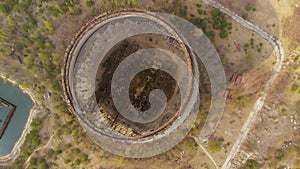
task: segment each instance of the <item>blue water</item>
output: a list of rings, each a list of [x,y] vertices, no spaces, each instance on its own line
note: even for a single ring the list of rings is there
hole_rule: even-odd
[[[4,133],[4,134],[0,140],[0,156],[3,155],[10,153],[16,142],[17,142],[21,135],[27,121],[28,116],[31,109],[33,105],[33,103],[30,97],[26,94],[24,94],[18,86],[15,86],[7,82],[4,82],[0,77],[0,97],[8,101],[16,106],[16,109]],[[9,109],[5,107],[0,107],[0,127],[1,127],[4,121]]]

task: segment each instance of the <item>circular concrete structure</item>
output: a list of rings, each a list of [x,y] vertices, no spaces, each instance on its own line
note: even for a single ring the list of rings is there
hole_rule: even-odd
[[[66,53],[66,64],[63,71],[63,82],[66,99],[69,103],[72,111],[77,117],[91,139],[106,150],[119,155],[135,158],[141,158],[153,156],[164,152],[170,149],[180,142],[189,131],[197,115],[199,94],[197,77],[198,71],[196,60],[185,40],[170,23],[161,16],[151,13],[135,11],[120,11],[99,16],[90,21],[79,31]]]

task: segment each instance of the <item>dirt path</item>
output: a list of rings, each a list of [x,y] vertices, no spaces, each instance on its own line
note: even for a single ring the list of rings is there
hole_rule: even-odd
[[[57,131],[55,131],[51,136],[49,140],[44,146],[36,148],[28,158],[24,164],[25,165],[25,169],[29,167],[29,162],[34,154],[36,152],[42,149],[44,149],[48,147],[52,140],[55,134],[53,134]]]
[[[190,137],[194,139],[194,140],[205,153],[210,159],[213,163],[216,169],[218,169],[219,168],[217,164],[213,158],[209,153],[201,144],[198,138],[194,136],[192,136]]]
[[[237,139],[232,148],[225,162],[222,167],[222,169],[225,168],[223,169],[231,168],[231,164],[230,160],[235,157],[240,148],[240,146],[244,141],[246,139],[247,135],[256,119],[256,117],[258,113],[262,108],[264,104],[264,102],[267,96],[267,93],[273,84],[276,79],[276,78],[282,67],[284,58],[284,51],[283,47],[281,43],[275,36],[268,33],[258,26],[246,20],[245,20],[233,12],[232,12],[228,9],[224,7],[220,4],[211,0],[201,0],[205,3],[219,9],[224,13],[231,17],[234,20],[248,29],[258,34],[263,38],[267,40],[273,47],[276,55],[276,63],[273,70],[271,78],[268,80],[265,86],[263,91],[261,92],[261,96],[257,99],[253,108],[249,115],[248,119],[247,120],[244,124]]]

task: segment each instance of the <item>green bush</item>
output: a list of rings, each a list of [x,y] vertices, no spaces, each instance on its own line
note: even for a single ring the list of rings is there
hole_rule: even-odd
[[[42,18],[44,26],[43,24],[43,28],[48,32],[52,32],[54,30],[53,26],[51,22],[45,18]]]
[[[223,39],[227,37],[228,37],[229,33],[225,30],[221,30],[223,31],[220,31],[220,37]]]
[[[72,154],[76,156],[80,154],[80,149],[76,148],[74,150],[73,148]]]
[[[251,159],[247,160],[247,161],[245,165],[245,169],[259,169],[260,167],[257,161],[253,160],[254,159]]]
[[[251,11],[253,9],[252,6],[248,5],[245,7],[246,11]]]
[[[118,162],[120,166],[121,165],[124,163],[124,157],[119,157],[119,158]]]
[[[211,11],[211,16],[215,18],[221,15],[221,11],[218,9],[216,8]]]
[[[221,146],[224,140],[223,138],[218,138],[220,139],[213,139],[209,140],[208,145],[209,149],[214,152],[220,152],[221,150]]]
[[[64,162],[66,164],[70,163],[72,161],[69,159],[65,159]]]
[[[185,146],[188,152],[189,151],[190,152],[191,151],[197,147],[197,145],[193,140],[189,139],[185,139],[184,142]]]
[[[294,165],[295,165],[296,168],[300,168],[300,160],[297,160]]]
[[[87,0],[86,2],[86,6],[90,7],[94,5],[95,1],[93,0]]]
[[[136,0],[132,0],[132,5],[136,5]]]
[[[78,133],[78,129],[76,128],[77,129],[73,129],[71,133],[71,136],[76,136]]]
[[[281,149],[277,149],[275,155],[275,159],[277,162],[281,162],[283,159],[285,155],[283,151]]]
[[[242,15],[243,20],[244,19],[248,19],[249,15],[250,14],[246,13]]]
[[[295,83],[291,86],[291,90],[292,92],[296,92],[299,88],[299,86]]]
[[[37,163],[37,159],[35,158],[31,158],[30,163],[29,161],[29,166],[32,167],[36,167]]]
[[[74,162],[75,167],[76,166],[79,166],[81,164],[81,160],[80,159],[76,159]]]
[[[203,10],[199,9],[197,10],[198,14],[201,14],[199,15],[203,14]]]
[[[80,159],[82,162],[87,162],[88,160],[88,155],[86,154],[81,154]]]
[[[113,0],[113,2],[114,6],[118,6],[118,0]]]
[[[48,53],[46,52],[41,52],[37,53],[38,57],[43,60],[45,60],[45,61],[49,59],[48,57]]]
[[[250,42],[251,48],[254,48],[254,39],[252,38],[251,37]]]
[[[55,152],[55,156],[57,156],[62,153],[62,150],[60,149],[56,149]]]
[[[72,10],[70,12],[71,15],[80,15],[82,12],[81,8],[77,6],[78,7],[76,7]]]
[[[247,62],[253,65],[255,62],[255,57],[252,53],[248,53],[250,54],[247,54],[245,58],[246,62]]]
[[[10,12],[10,8],[9,5],[5,4],[0,4],[0,12],[1,12],[6,15]]]
[[[188,7],[185,5],[180,11],[182,16],[186,16],[187,15],[187,11]]]

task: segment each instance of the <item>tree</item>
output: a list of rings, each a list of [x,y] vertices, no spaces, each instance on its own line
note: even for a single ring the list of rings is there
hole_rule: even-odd
[[[27,19],[28,25],[31,27],[33,27],[37,25],[37,23],[36,19],[31,16],[30,15]]]
[[[187,9],[189,8],[185,5],[180,11],[181,11],[181,15],[184,16],[188,15],[187,14]]]
[[[205,32],[206,35],[211,37],[215,37],[216,33],[215,35],[215,31],[208,31],[210,32]]]
[[[124,157],[122,156],[118,158],[120,159],[118,161],[119,165],[122,165],[124,162]]]
[[[6,15],[10,12],[10,8],[9,5],[5,4],[0,4],[0,12],[1,12]]]
[[[277,149],[275,155],[275,159],[277,162],[281,162],[283,159],[285,154],[282,149]]]
[[[55,152],[52,148],[48,150],[47,151],[47,158],[53,158],[55,154]]]
[[[80,160],[83,162],[87,162],[88,160],[88,155],[87,154],[83,154],[80,156]]]
[[[72,136],[76,136],[78,133],[78,129],[76,128],[72,130],[71,135]]]
[[[136,5],[136,0],[132,0],[132,5]]]
[[[74,162],[75,167],[76,166],[79,166],[81,164],[81,160],[80,159],[76,159]]]
[[[30,167],[35,167],[37,164],[37,159],[35,158],[31,158],[30,162],[29,163]]]
[[[76,7],[69,13],[72,15],[79,15],[83,12],[82,11],[80,7]]]
[[[38,57],[43,60],[48,60],[48,53],[46,52],[40,52],[36,54],[38,55]]]
[[[87,0],[86,2],[86,6],[89,7],[93,6],[95,2],[94,0]]]
[[[222,30],[221,32],[220,30],[220,36],[222,39],[226,38],[229,34],[226,30]]]
[[[55,156],[57,156],[62,153],[62,150],[60,149],[56,149],[55,152]]]
[[[251,47],[254,48],[254,39],[252,37],[250,40]]]
[[[65,159],[64,162],[66,164],[70,163],[72,161],[69,159]]]
[[[211,13],[212,17],[216,18],[216,17],[220,16],[221,12],[220,10],[216,8],[217,9],[212,10]]]
[[[199,15],[203,14],[203,10],[199,9],[197,10],[198,14],[201,14]]]
[[[33,64],[32,58],[30,57],[25,57],[23,60],[25,64],[30,66],[31,65]]]
[[[72,154],[76,156],[80,154],[80,149],[76,148],[74,150],[73,148]]]
[[[118,0],[113,0],[114,6],[116,6],[117,8],[118,4]]]

